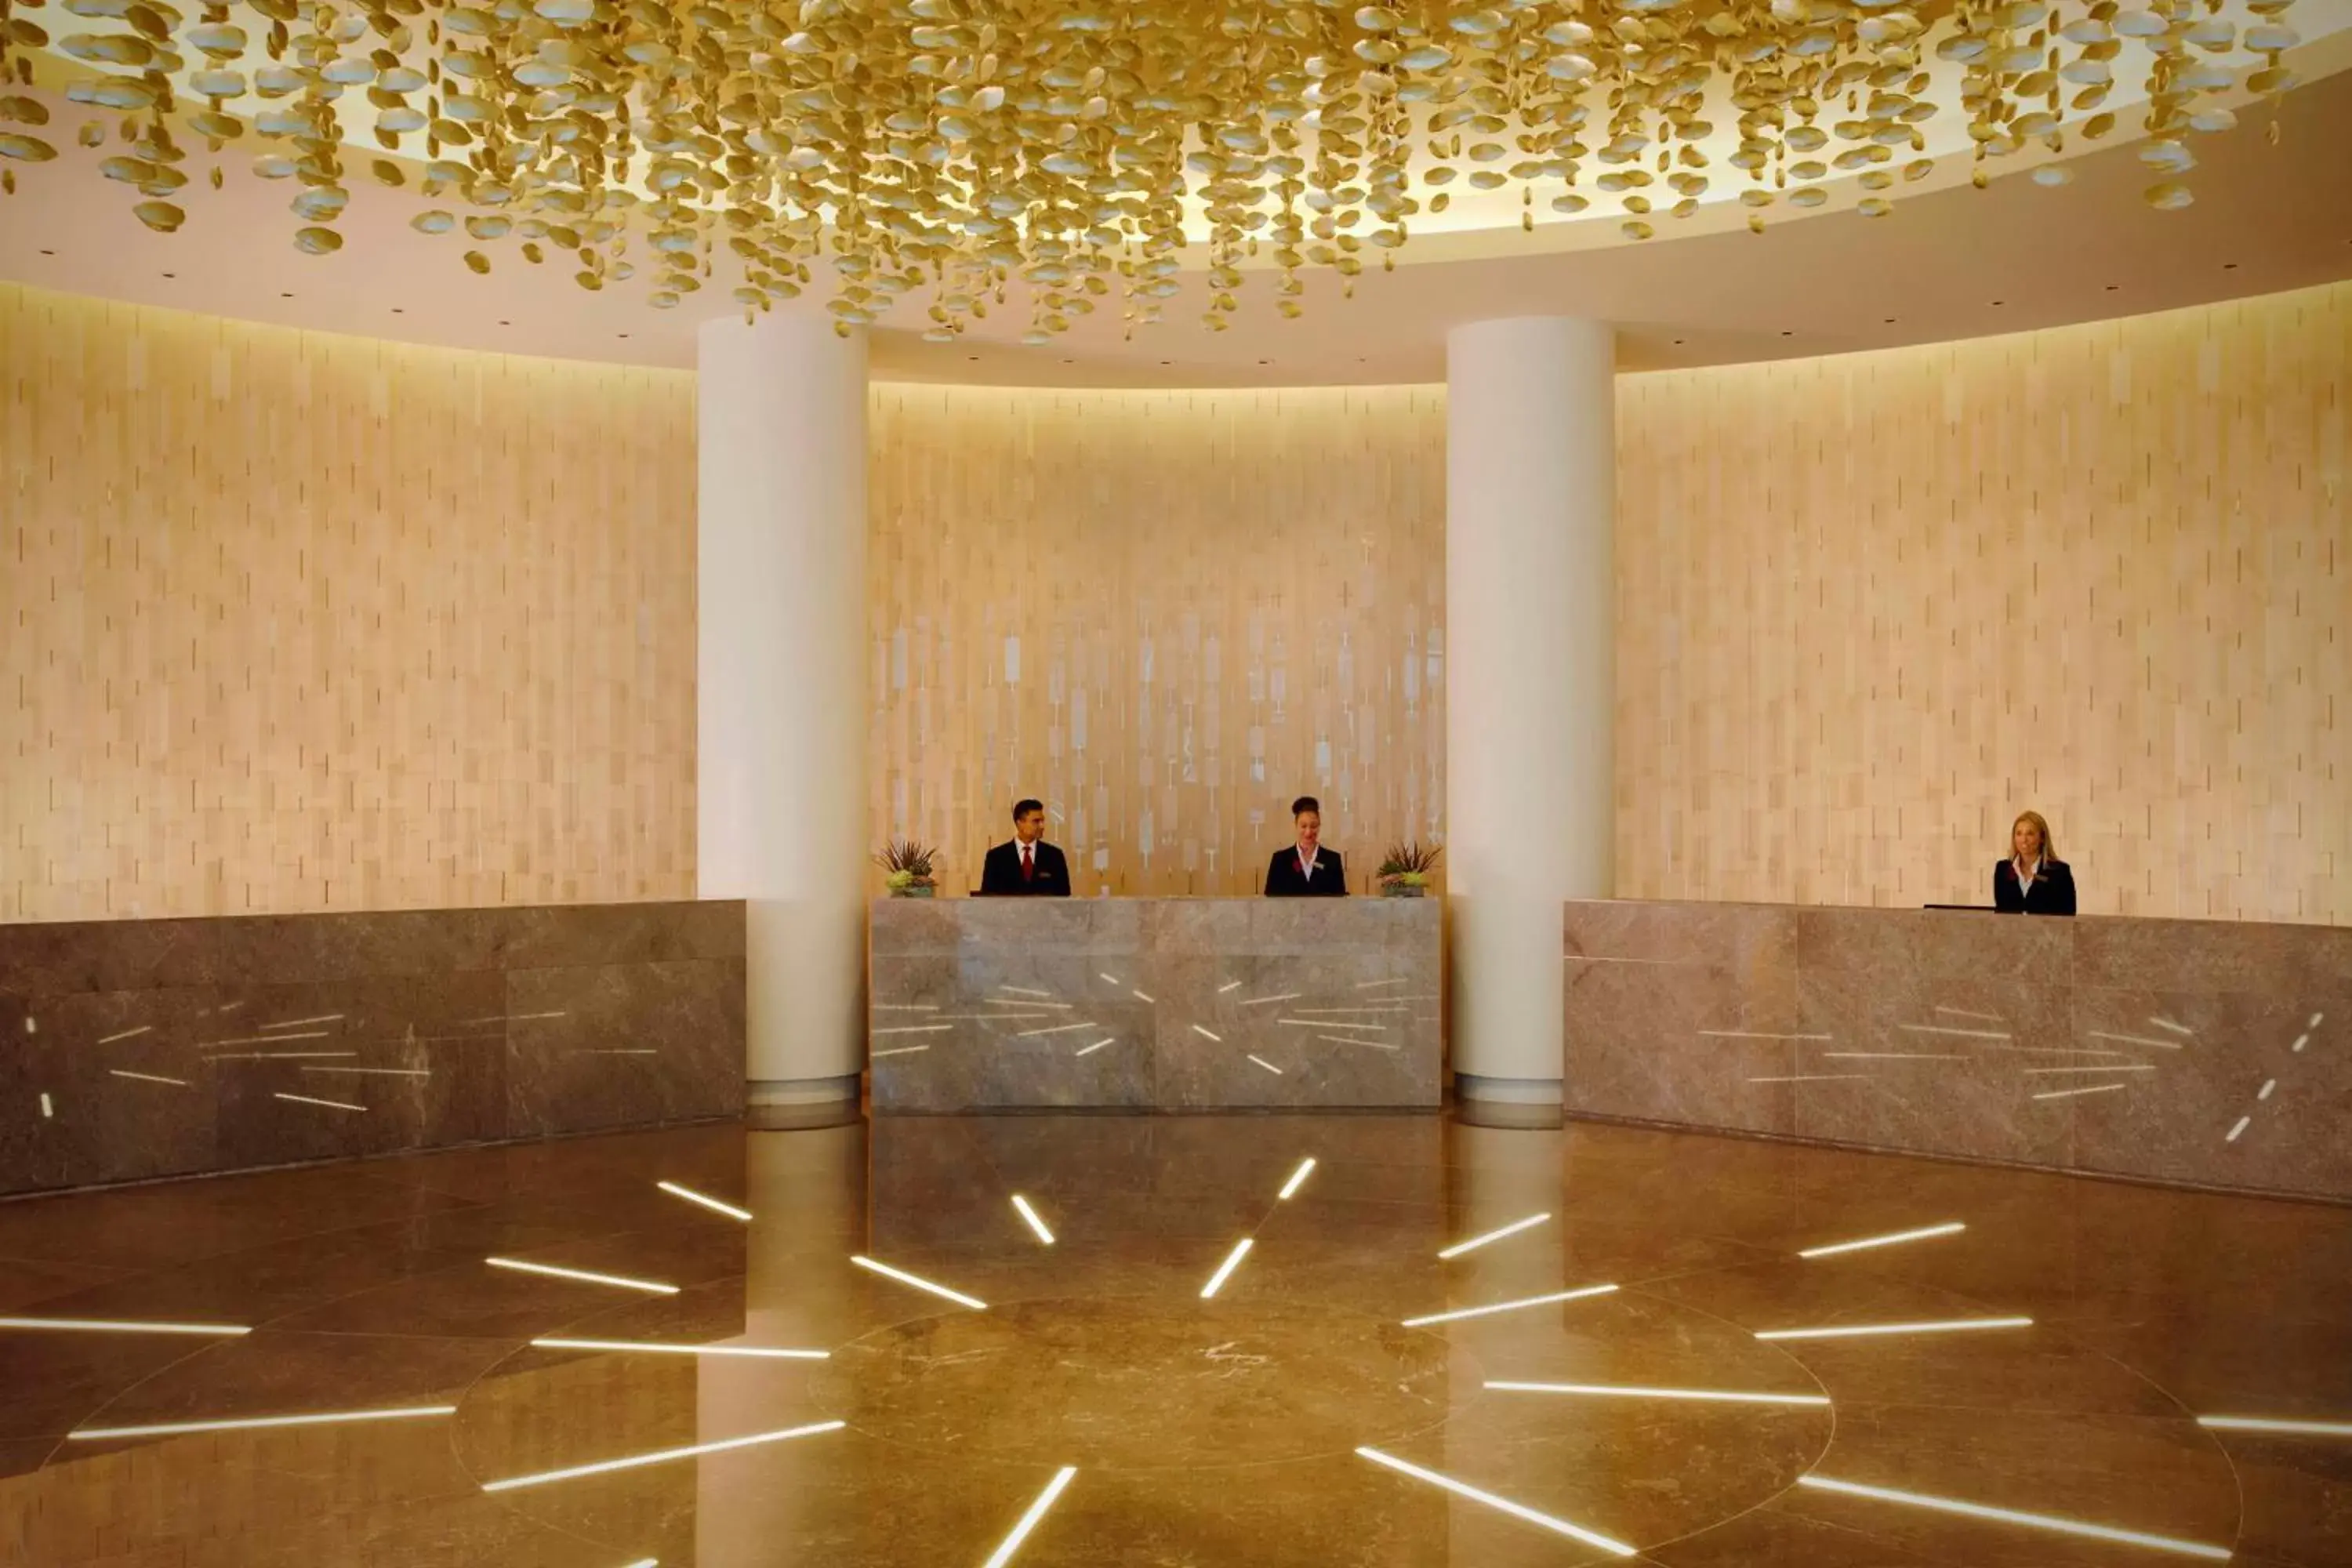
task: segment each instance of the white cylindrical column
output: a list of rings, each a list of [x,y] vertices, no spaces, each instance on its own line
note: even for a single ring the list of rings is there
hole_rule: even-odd
[[[827,321],[762,317],[754,326],[729,318],[704,324],[698,333],[698,877],[700,896],[748,900],[747,1090],[751,1121],[773,1123],[856,1097],[865,1058],[865,901],[867,879],[866,549],[866,345],[863,332],[841,339]]]
[[[1446,857],[1452,955],[1453,1055],[1462,1098],[1559,1107],[1563,1070],[1562,901],[1613,893],[1614,517],[1613,332],[1606,323],[1569,318],[1495,320],[1459,327],[1448,334],[1446,579]]]

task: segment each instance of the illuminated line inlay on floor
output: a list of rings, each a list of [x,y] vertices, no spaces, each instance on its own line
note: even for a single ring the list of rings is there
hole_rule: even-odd
[[[656,1183],[660,1191],[740,1221],[750,1222],[754,1216],[750,1211],[667,1180]]]
[[[1410,978],[1396,978],[1360,983],[1354,987],[1359,990],[1369,990],[1410,984]]]
[[[1277,1076],[1283,1076],[1283,1069],[1254,1054],[1248,1054],[1247,1059],[1267,1071]]]
[[[1030,997],[1049,997],[1054,994],[1051,991],[1034,988],[1023,987],[1002,984],[996,988],[1002,992]]]
[[[2328,1422],[2267,1417],[2210,1415],[2197,1416],[2199,1426],[2215,1429],[2352,1437],[2352,1422]]]
[[[908,1025],[869,1029],[869,1034],[875,1036],[916,1034],[940,1032],[952,1032],[952,1024],[940,1024]]]
[[[2266,1101],[2276,1089],[2277,1079],[2266,1079],[2257,1094],[2257,1101]]]
[[[771,1359],[828,1360],[829,1352],[819,1350],[667,1343],[548,1337],[533,1339],[530,1343],[538,1348],[621,1352],[638,1352]]]
[[[923,1290],[976,1310],[986,1310],[986,1302],[937,1283],[859,1255],[850,1258],[854,1265],[916,1289]]]
[[[1833,1035],[1823,1033],[1771,1033],[1729,1030],[1702,1030],[1695,1031],[1700,1037],[1710,1037],[1826,1041],[1833,1038]]]
[[[1213,1042],[1222,1043],[1223,1037],[1195,1023],[1191,1026],[1193,1032]]]
[[[1213,1298],[1254,1246],[1253,1238],[1245,1237],[1238,1241],[1201,1291],[1200,1298],[1205,1300]]]
[[[1059,1002],[995,997],[983,998],[982,1005],[1007,1007],[1063,1011],[1074,1009],[1075,1004]]]
[[[1550,1218],[1549,1212],[1534,1215],[1510,1223],[1494,1230],[1473,1237],[1439,1251],[1436,1256],[1442,1259],[1450,1259],[1541,1224]]]
[[[1289,1200],[1317,1166],[1317,1160],[1312,1156],[1305,1158],[1290,1175],[1277,1194],[1279,1200]]]
[[[250,1418],[236,1418],[131,1426],[82,1428],[67,1433],[68,1440],[90,1440],[157,1436],[171,1436],[217,1431],[269,1428],[450,1415],[456,1412],[456,1405],[425,1406]]]
[[[2157,1064],[2129,1063],[2111,1063],[2028,1068],[2021,1070],[2028,1076],[2058,1074],[2153,1072],[2158,1070]]]
[[[842,1429],[846,1424],[838,1420],[751,1435],[735,1438],[629,1457],[558,1470],[482,1483],[483,1492],[498,1492],[635,1468],[638,1468]]]
[[[1950,1016],[1975,1018],[1987,1021],[1999,1022],[2004,1021],[2001,1015],[1937,1005],[1931,1009],[1937,1013]]]
[[[301,1027],[310,1025],[341,1020],[346,1016],[339,1013],[257,1025],[257,1027],[265,1030],[275,1030]]]
[[[1969,1029],[1946,1026],[1916,1024],[1897,1025],[1898,1029],[1906,1032],[1980,1039],[2008,1040],[2014,1037],[2011,1031]]]
[[[2183,1036],[2193,1037],[2195,1033],[2194,1029],[2165,1017],[2151,1015],[2146,1021],[2151,1025]]]
[[[886,1004],[875,1003],[870,1005],[870,1011],[893,1011],[924,1013],[936,1013],[941,1009],[937,1005]]]
[[[2300,1053],[2306,1047],[2310,1037],[2307,1032],[2299,1036],[2291,1047],[2294,1052]]]
[[[1116,1037],[1108,1037],[1078,1049],[1075,1054],[1080,1058],[1115,1043]]]
[[[1130,990],[1130,994],[1139,1000],[1147,1004],[1152,1004],[1156,1000],[1153,996],[1139,990]]]
[[[2242,1115],[2225,1136],[2225,1142],[2234,1142],[2239,1139],[2251,1124],[2251,1115]]]
[[[984,1564],[984,1568],[1003,1568],[1077,1472],[1074,1466],[1061,1468]]]
[[[1750,1083],[1784,1083],[1819,1081],[1839,1081],[1868,1079],[1871,1075],[1859,1073],[1777,1076],[1751,1078],[1746,1080]]]
[[[1088,1020],[1051,1027],[1044,1027],[1016,1032],[1016,1037],[1033,1037],[1081,1030],[1087,1030],[1100,1026],[1094,1021]]]
[[[927,1052],[931,1048],[928,1044],[869,1051],[869,1058],[878,1058],[907,1054],[919,1054]]]
[[[2120,1090],[2129,1088],[2130,1084],[2118,1082],[2096,1085],[2084,1088],[2048,1091],[2034,1094],[2032,1098],[2037,1100],[2042,1100]]]
[[[51,1096],[46,1092],[41,1092],[38,1098],[43,1119],[54,1119],[54,1110]]]
[[[1011,1196],[1012,1205],[1042,1243],[1048,1246],[1055,1245],[1055,1239],[1054,1235],[1024,1195],[1016,1194]]]
[[[1799,1476],[1798,1485],[1885,1502],[1912,1506],[1966,1517],[2016,1524],[2087,1538],[2146,1547],[2214,1561],[2229,1561],[2232,1553],[2226,1548],[2095,1524],[2059,1517],[2023,1512],[1943,1498],[1856,1484],[1815,1475]]]
[[[1638,1549],[1591,1531],[1374,1449],[1361,1447],[1354,1450],[1358,1455],[1387,1468],[1590,1545],[1622,1557],[1636,1556]]]
[[[1489,1390],[1566,1394],[1722,1403],[1828,1406],[1832,1402],[1828,1396],[1649,1387],[1644,1386],[1499,1381],[1488,1381],[1483,1385]]]
[[[110,1076],[126,1079],[186,1088],[187,1080],[124,1069],[108,1069]]]
[[[1885,1059],[1947,1061],[1963,1061],[1969,1058],[1958,1055],[1923,1053],[1864,1052],[1822,1052],[1823,1059]]]
[[[1244,999],[1236,1005],[1244,1006],[1253,1006],[1265,1005],[1297,999],[1304,994],[1297,993],[1283,993],[1265,996]]]
[[[358,1052],[352,1050],[334,1051],[221,1053],[202,1059],[212,1062],[252,1060],[356,1058]]]
[[[293,1040],[322,1038],[329,1037],[331,1031],[319,1030],[300,1033],[283,1033],[199,1042],[198,1048],[210,1049],[224,1046],[279,1043]]]
[[[152,1031],[152,1025],[140,1026],[101,1037],[96,1043],[101,1045],[110,1044]]]
[[[1227,983],[1218,988],[1218,994],[1225,994],[1240,988],[1244,984],[1243,981],[1235,980]]]
[[[484,1258],[487,1265],[515,1271],[664,1295],[677,1295],[680,1289],[675,1285],[498,1257]]]
[[[1376,1039],[1318,1035],[1313,1037],[1318,1041],[1362,1047],[1393,1052],[1402,1048],[1398,1044]]]
[[[252,1331],[247,1326],[162,1321],[0,1317],[0,1329],[119,1332],[215,1337],[246,1335]]]
[[[1390,1026],[1376,1024],[1360,1024],[1334,1019],[1315,1019],[1294,1017],[1277,1018],[1277,1025],[1328,1029],[1334,1028],[1379,1032],[1385,1032]]]
[[[275,1092],[273,1098],[282,1100],[362,1113],[368,1110],[367,1106],[283,1092]]]
[[[1801,1250],[1797,1256],[1803,1258],[1814,1258],[1960,1233],[1967,1228],[1965,1223],[1957,1221]]]
[[[1870,1324],[1759,1331],[1753,1336],[1759,1341],[1772,1341],[1876,1336],[1931,1332],[1979,1331],[2031,1327],[2033,1321],[2027,1317],[1999,1318]]]
[[[398,1076],[432,1077],[430,1069],[415,1069],[386,1068],[305,1066],[299,1070],[307,1073],[339,1075]]]
[[[1098,972],[1098,978],[1114,986],[1124,986],[1125,983],[1118,978],[1106,972]],[[1009,986],[1002,989],[1011,989]]]
[[[2094,1030],[2086,1032],[2087,1037],[2150,1047],[2176,1051],[2183,1048],[2179,1041],[2160,1039],[2126,1034]]]
[[[1402,1326],[1413,1327],[1480,1317],[1496,1313],[1599,1296],[1615,1292],[1621,1288],[1613,1282],[1591,1287],[1458,1310],[1403,1321]]]

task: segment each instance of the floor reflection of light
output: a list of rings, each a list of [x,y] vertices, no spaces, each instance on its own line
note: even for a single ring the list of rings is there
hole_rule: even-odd
[[[67,1433],[68,1440],[91,1440],[190,1434],[220,1431],[271,1428],[443,1416],[455,1414],[456,1405],[424,1406],[248,1418],[236,1418],[131,1426],[82,1428]]]
[[[1373,1448],[1360,1447],[1355,1451],[1359,1456],[1390,1468],[1594,1547],[1624,1558],[1637,1555],[1635,1548],[1403,1460]]]
[[[1886,1502],[1913,1506],[1965,1517],[2022,1525],[2076,1536],[2149,1548],[2215,1561],[2228,1561],[2232,1553],[2225,1548],[2099,1525],[2061,1517],[2035,1514],[1921,1494],[1855,1484],[1814,1475],[1798,1477],[1800,1486]]]
[[[751,1212],[670,1181],[663,1180],[656,1183],[659,1189],[672,1195],[742,1222],[750,1222],[754,1216]]]
[[[1207,1300],[1214,1297],[1253,1247],[1253,1238],[1244,1237],[1237,1242],[1200,1292],[1201,1299]]]
[[[76,1331],[94,1331],[206,1336],[241,1336],[253,1331],[247,1327],[236,1325],[129,1321],[0,1317],[0,1329]]]
[[[2327,1422],[2265,1417],[2206,1415],[2197,1417],[2199,1426],[2215,1429],[2336,1436],[2352,1436],[2352,1422]]]
[[[1827,1396],[1620,1385],[1499,1381],[1486,1381],[1484,1385],[1488,1390],[1594,1396],[1722,1403],[1828,1406],[1832,1402]]]
[[[1799,1258],[1811,1259],[1960,1233],[1966,1230],[1965,1222],[1948,1222],[1942,1224],[1810,1248],[1798,1253]]]
[[[1003,1568],[1076,1473],[1075,1467],[1061,1468],[985,1563],[983,1568]]]
[[[1012,1194],[1011,1202],[1029,1227],[1043,1244],[1052,1246],[1055,1241],[1055,1236],[1023,1194]]]
[[[1517,1220],[1491,1231],[1478,1235],[1439,1251],[1437,1255],[1442,1260],[1458,1257],[1543,1223],[1550,1218],[1549,1212],[1538,1214]]]
[[[1620,1288],[1614,1282],[1528,1298],[1453,1310],[1404,1321],[1402,1326],[1415,1327],[1479,1317],[1548,1304],[1575,1300],[1616,1292]]]
[[[549,1337],[533,1339],[530,1343],[538,1348],[619,1352],[637,1352],[773,1359],[827,1360],[830,1352],[819,1350],[667,1343]]]
[[[2000,1318],[1871,1324],[1795,1329],[1756,1332],[1754,1337],[1762,1341],[1797,1340],[1895,1335],[1916,1333],[1994,1330],[2030,1327],[2033,1321],[2028,1317],[2005,1317]]]
[[[835,1420],[802,1426],[750,1435],[745,1436],[627,1457],[551,1471],[481,1483],[483,1492],[499,1492],[732,1450],[842,1429],[846,1423]]]
[[[853,1256],[851,1259],[854,1265],[907,1285],[955,1302],[975,1310],[986,1310],[985,1302],[946,1287],[863,1256]]]
[[[483,1259],[488,1265],[510,1270],[571,1280],[667,1295],[677,1295],[680,1288],[669,1284],[491,1256]]]
[[[1286,1201],[1294,1195],[1316,1167],[1318,1160],[1310,1156],[1303,1159],[1300,1164],[1296,1168],[1278,1193],[1278,1200]]]

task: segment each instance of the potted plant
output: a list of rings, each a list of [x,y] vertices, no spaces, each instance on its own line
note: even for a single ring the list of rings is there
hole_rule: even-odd
[[[1442,853],[1442,847],[1423,847],[1415,839],[1390,846],[1377,873],[1381,897],[1424,898],[1431,873]]]
[[[937,896],[932,866],[938,850],[911,839],[891,838],[881,851],[871,858],[886,873],[886,884],[891,898],[929,898]]]

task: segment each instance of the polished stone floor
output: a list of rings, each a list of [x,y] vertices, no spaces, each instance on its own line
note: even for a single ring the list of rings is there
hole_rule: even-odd
[[[2014,1568],[2201,1560],[2317,1568],[2352,1563],[2352,1210],[1619,1128],[1482,1130],[1434,1116],[917,1119],[790,1134],[714,1127],[454,1152],[0,1205],[0,1563],[51,1568],[625,1568],[631,1564],[1491,1565],[1639,1561],[1677,1568]],[[2308,1432],[2207,1426],[2200,1415],[2311,1423]],[[824,1352],[824,1359],[634,1349],[629,1345]],[[191,1326],[185,1334],[59,1326],[64,1320]],[[1808,1249],[1925,1229],[1937,1234],[1808,1258]],[[959,1303],[862,1266],[860,1258],[962,1294]],[[492,1258],[614,1278],[603,1283],[494,1266]],[[1545,1218],[1448,1258],[1440,1251],[1539,1214]],[[1893,1326],[1901,1331],[1782,1339],[1785,1331]],[[344,1421],[215,1426],[338,1414]]]

